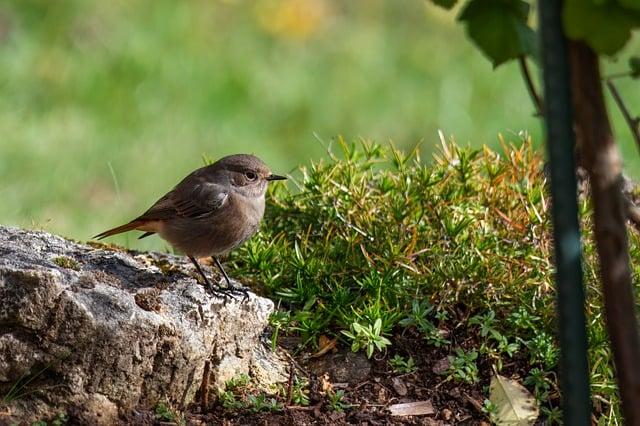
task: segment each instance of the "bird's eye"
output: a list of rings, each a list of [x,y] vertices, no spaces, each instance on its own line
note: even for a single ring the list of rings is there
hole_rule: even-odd
[[[246,176],[248,180],[253,181],[257,179],[257,177],[256,173],[252,172],[246,172],[245,175]]]

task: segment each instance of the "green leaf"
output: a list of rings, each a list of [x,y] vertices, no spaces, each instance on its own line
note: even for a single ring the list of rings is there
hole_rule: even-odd
[[[635,8],[627,5],[638,1],[608,1],[597,4],[591,0],[566,0],[563,14],[563,20],[566,33],[569,38],[584,41],[597,52],[602,54],[613,55],[623,48],[631,36],[631,30],[640,27],[640,13]]]
[[[373,327],[375,335],[379,335],[381,331],[381,329],[382,323],[381,318],[379,318],[375,320],[374,327]]]
[[[449,10],[454,7],[457,2],[457,0],[431,0],[432,3],[436,5],[445,9]]]
[[[351,339],[355,339],[357,337],[351,333],[347,331],[344,331],[343,329],[342,333]]]
[[[467,34],[479,48],[492,62],[495,68],[507,61],[526,55],[534,55],[536,51],[536,35],[532,28],[528,26],[527,22],[529,11],[529,4],[522,0],[470,0],[457,19],[465,23]]]

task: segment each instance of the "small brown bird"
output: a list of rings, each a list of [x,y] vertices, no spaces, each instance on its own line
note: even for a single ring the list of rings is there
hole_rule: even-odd
[[[94,238],[100,239],[131,230],[145,231],[138,239],[156,234],[187,255],[212,292],[226,296],[240,293],[248,298],[247,289],[234,287],[217,257],[227,254],[257,232],[265,207],[265,195],[268,181],[287,179],[286,177],[272,174],[263,161],[253,155],[238,154],[225,157],[210,165],[197,169],[185,178],[144,213],[130,222],[98,234]],[[211,256],[227,283],[227,288],[214,287],[204,273],[196,259]]]

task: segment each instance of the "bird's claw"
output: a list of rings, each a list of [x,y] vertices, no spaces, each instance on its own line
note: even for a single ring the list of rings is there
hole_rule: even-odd
[[[242,295],[242,302],[248,301],[249,297],[249,289],[245,287],[241,286],[234,286],[229,283],[226,289],[225,290],[230,293],[232,294],[232,298],[234,294],[238,295]]]
[[[209,285],[209,290],[212,295],[218,296],[222,296],[226,304],[229,298],[236,300],[236,295],[242,295],[242,302],[248,301],[249,297],[249,292],[247,288],[243,287],[238,287],[231,285],[226,286],[228,287],[214,287],[213,285]]]
[[[230,289],[231,292],[237,294],[242,294],[242,302],[244,302],[248,301],[249,297],[249,292],[247,288],[243,287],[234,287]]]

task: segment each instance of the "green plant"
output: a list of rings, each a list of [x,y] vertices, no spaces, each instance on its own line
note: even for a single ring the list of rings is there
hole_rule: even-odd
[[[541,410],[542,415],[547,419],[548,424],[553,425],[562,425],[563,421],[562,410],[558,407],[549,408],[545,407],[542,407]],[[598,424],[606,424],[604,423],[598,422]]]
[[[231,391],[246,387],[250,384],[250,377],[243,373],[231,378],[225,382],[225,389]]]
[[[19,379],[15,380],[13,384],[0,400],[1,403],[7,404],[20,398],[32,392],[29,388],[36,381],[40,378],[50,369],[67,359],[74,352],[70,350],[57,357],[50,362],[45,364],[39,369],[34,372],[28,368]]]
[[[282,409],[282,405],[276,399],[272,397],[268,397],[263,393],[256,395],[249,395],[247,398],[247,404],[253,412],[270,412],[279,411]]]
[[[462,349],[458,348],[456,351],[456,355],[450,357],[450,366],[448,370],[449,377],[455,380],[470,384],[479,381],[478,368],[476,364],[476,361],[478,357],[478,352],[474,350],[466,352]]]
[[[291,322],[291,313],[288,311],[274,311],[269,318],[269,323],[272,328],[273,326],[273,331],[271,335],[271,346],[273,351],[276,351],[277,342],[280,330],[284,328],[285,329],[290,326]]]
[[[497,424],[496,420],[498,412],[498,407],[492,402],[488,399],[485,399],[483,402],[482,409],[483,413],[487,416],[492,423],[493,424]]]
[[[234,392],[230,390],[225,390],[218,393],[218,399],[221,404],[225,409],[236,410],[242,409],[246,407],[246,404],[242,400],[238,400]]]
[[[354,353],[365,347],[366,351],[367,357],[371,357],[375,349],[381,351],[391,343],[387,338],[381,335],[382,322],[380,318],[378,318],[373,325],[369,324],[364,326],[356,322],[352,323],[350,331],[342,331],[342,333],[353,341],[351,348]]]
[[[626,70],[608,77],[602,74],[602,59],[619,54],[640,26],[640,8],[637,2],[621,0],[607,1],[569,0],[565,2],[538,2],[539,17],[536,29],[530,23],[530,12],[535,2],[524,0],[467,0],[462,2],[458,17],[468,36],[483,54],[497,67],[509,61],[517,61],[537,114],[545,119],[548,128],[572,128],[576,133],[547,141],[551,154],[549,168],[552,178],[550,190],[557,196],[561,187],[569,190],[572,194],[567,208],[558,208],[553,213],[555,222],[568,224],[561,230],[575,235],[580,232],[573,198],[579,190],[572,181],[576,166],[571,158],[574,153],[589,176],[594,210],[592,225],[600,260],[600,276],[604,290],[608,331],[619,363],[617,377],[625,415],[629,419],[640,418],[634,387],[640,379],[640,372],[632,361],[640,357],[639,327],[634,297],[634,284],[629,257],[627,223],[628,215],[618,213],[619,207],[628,197],[624,194],[621,162],[605,100],[605,86],[610,91],[636,143],[640,145],[640,129],[613,82],[613,78],[624,77],[636,79],[640,76],[640,57],[631,56]],[[560,336],[574,335],[574,339],[562,342],[587,353],[587,333],[581,311],[572,312],[569,304],[559,300],[558,307],[561,316],[571,315],[579,319],[572,330],[569,322],[560,321]],[[587,383],[589,379],[584,354],[575,354],[575,364],[562,370],[566,383]],[[589,421],[588,389],[584,387],[575,393],[573,402],[567,409],[567,417],[579,416],[582,423]],[[527,57],[543,56],[538,62],[544,65],[546,94],[539,96],[528,68]],[[582,249],[577,237],[569,246],[556,227],[555,239],[564,243],[557,246],[557,259],[573,256]],[[580,305],[584,304],[581,286],[581,265],[575,262],[572,273],[576,280],[566,285],[576,291],[565,296]],[[435,4],[450,10],[458,0],[431,0]],[[548,369],[555,364],[551,350],[542,356]],[[571,118],[563,113],[545,115],[544,108],[567,111],[572,110]],[[571,88],[574,96],[567,100],[559,94]],[[538,340],[529,346],[552,346]],[[566,37],[569,43],[560,43]],[[543,41],[539,49],[537,40]]]
[[[421,327],[424,322],[429,322],[428,315],[435,309],[428,300],[424,300],[421,302],[417,300],[413,300],[411,306],[411,310],[408,314],[404,319],[400,320],[399,324],[404,327]]]
[[[303,346],[313,346],[322,334],[345,332],[357,337],[353,322],[361,327],[357,349],[378,351],[373,339],[373,325],[380,318],[380,337],[395,335],[422,336],[427,346],[438,346],[455,355],[449,336],[451,332],[466,334],[465,353],[477,352],[477,361],[488,361],[499,369],[504,359],[512,356],[528,370],[541,368],[554,391],[557,386],[557,343],[554,338],[555,314],[551,242],[546,184],[541,158],[525,139],[517,145],[504,144],[503,152],[465,148],[446,142],[430,164],[422,161],[415,151],[407,154],[365,141],[358,145],[337,141],[341,151],[292,175],[295,188],[277,187],[269,193],[269,207],[262,232],[231,256],[241,275],[265,283],[266,292],[277,300],[282,311],[290,312],[289,321],[283,319],[281,329],[300,335]],[[611,402],[612,410],[598,415],[615,419],[619,405],[616,394],[600,291],[596,283],[597,272],[593,241],[588,234],[583,240],[586,255],[585,268],[591,320],[589,339],[594,394]],[[640,258],[640,235],[630,234],[632,259]],[[538,395],[550,411],[558,401]],[[586,204],[583,218],[589,223],[592,212]],[[255,264],[246,262],[245,252],[251,258],[262,259]],[[473,367],[470,372],[460,375],[473,381]],[[352,346],[357,341],[343,334]]]
[[[57,265],[63,268],[75,270],[80,270],[80,266],[78,262],[75,260],[69,257],[65,256],[57,256],[52,259],[53,262]]]
[[[399,373],[407,374],[408,373],[412,373],[416,371],[416,367],[413,358],[411,356],[406,359],[401,356],[396,354],[395,356],[388,361],[394,372]]]
[[[69,420],[67,413],[63,411],[56,414],[54,417],[47,421],[45,420],[39,420],[32,423],[31,426],[64,426],[68,424]]]
[[[218,392],[218,401],[225,409],[234,411],[247,410],[255,413],[260,412],[268,412],[281,411],[283,404],[279,402],[275,396],[271,396],[262,391],[259,391],[252,386],[250,379],[246,374],[241,374],[230,379],[225,382],[225,389]],[[278,393],[282,394],[284,388],[280,385]]]
[[[527,376],[524,380],[524,385],[534,388],[534,394],[539,401],[544,402],[548,399],[548,394],[550,387],[550,381],[548,377],[548,373],[546,371],[539,368],[532,368],[529,372]]]
[[[66,412],[59,412],[51,421],[50,426],[63,426],[68,424],[69,418]]]
[[[336,412],[342,412],[350,406],[344,402],[344,390],[338,390],[336,391],[331,391],[327,392],[327,403],[330,410]]]
[[[525,345],[529,348],[530,358],[532,363],[541,363],[547,370],[552,369],[557,365],[558,359],[558,349],[552,336],[542,331],[536,334],[533,338],[525,342]]]
[[[155,418],[158,421],[177,423],[182,423],[182,419],[180,415],[175,411],[171,407],[168,403],[164,402],[159,402],[156,406],[154,410]]]
[[[520,346],[517,342],[509,342],[509,338],[497,329],[498,324],[495,317],[495,311],[489,310],[485,315],[476,315],[469,320],[469,325],[474,325],[478,326],[481,336],[484,340],[480,348],[480,352],[488,355],[495,359],[498,371],[502,369],[502,364],[501,353],[511,357],[519,350]]]
[[[304,379],[300,379],[296,377],[293,383],[292,388],[292,402],[294,405],[307,406],[310,404],[309,398],[308,381]]]
[[[521,335],[525,333],[529,334],[535,332],[538,327],[539,327],[540,317],[532,314],[523,306],[518,306],[516,310],[509,315],[508,320],[511,325],[518,331],[520,336],[525,337]]]

